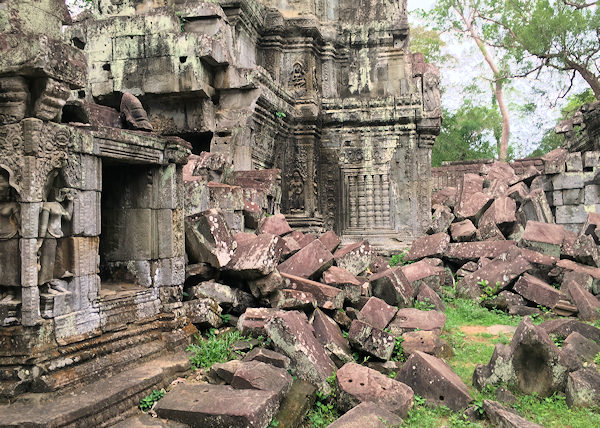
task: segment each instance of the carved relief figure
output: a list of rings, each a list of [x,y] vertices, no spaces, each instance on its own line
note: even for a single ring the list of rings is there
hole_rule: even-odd
[[[292,179],[289,185],[290,205],[290,212],[295,213],[304,212],[304,182],[300,174],[299,170],[295,170],[293,174]]]
[[[3,125],[13,123],[17,123],[25,117],[29,92],[28,86],[26,80],[22,77],[17,76],[13,77],[6,77],[0,78],[0,125]]]
[[[64,237],[63,226],[63,219],[70,221],[73,213],[73,200],[76,193],[71,189],[64,188],[57,191],[53,201],[44,202],[41,210],[39,224],[38,259],[38,270],[39,268],[38,281],[39,286],[53,280],[57,244],[56,239]]]
[[[14,192],[9,183],[9,176],[7,172],[1,169],[0,170],[0,239],[9,239],[18,235],[20,227],[20,208],[15,197]]]
[[[299,62],[293,64],[290,78],[290,82],[289,86],[296,92],[298,93],[302,91],[306,90],[307,85],[305,68],[303,64]]]
[[[427,70],[423,76],[423,96],[424,108],[426,112],[437,113],[438,109],[441,115],[441,94],[439,85],[440,83],[440,74],[436,67],[429,65]]]
[[[120,104],[121,118],[127,128],[130,129],[148,131],[153,131],[153,128],[149,120],[146,112],[138,98],[129,93],[124,93]]]

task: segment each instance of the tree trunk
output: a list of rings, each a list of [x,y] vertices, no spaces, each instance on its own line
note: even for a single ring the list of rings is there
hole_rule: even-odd
[[[597,100],[600,100],[600,80],[597,76],[582,65],[572,60],[566,59],[567,65],[579,73],[582,77],[589,85],[593,92]]]
[[[498,104],[502,118],[502,132],[499,151],[499,161],[507,161],[508,146],[510,134],[510,117],[508,108],[504,99],[503,90],[503,78],[500,74],[500,71],[494,59],[475,30],[472,21],[466,18],[459,10],[455,9],[461,17],[467,28],[488,65],[492,71],[494,76],[494,91]]]

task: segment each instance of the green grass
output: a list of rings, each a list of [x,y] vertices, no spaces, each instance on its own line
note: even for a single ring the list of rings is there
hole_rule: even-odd
[[[519,396],[514,408],[518,411],[526,418],[547,428],[556,427],[587,428],[600,426],[600,408],[593,409],[583,408],[576,408],[568,409],[564,396],[554,395],[552,397],[542,398],[536,395]]]
[[[237,341],[242,340],[250,340],[241,335],[239,331],[232,331],[216,336],[212,330],[208,333],[206,338],[203,338],[199,335],[196,336],[196,343],[190,344],[186,350],[191,353],[189,357],[191,365],[194,370],[201,368],[210,368],[213,364],[226,362],[236,357],[236,354],[229,350],[230,346]]]
[[[335,373],[326,379],[333,391],[329,394],[324,394],[320,392],[317,392],[317,398],[313,407],[307,415],[305,421],[308,427],[313,428],[324,428],[326,427],[338,419],[340,415],[337,409],[335,387],[336,375]]]
[[[445,331],[452,331],[457,329],[464,325],[489,326],[497,324],[501,324],[513,326],[517,326],[521,322],[521,317],[512,316],[498,310],[490,310],[471,300],[457,298],[453,298],[448,300],[446,315],[447,319],[445,327]]]
[[[430,428],[435,428],[443,426],[448,426],[456,428],[463,427],[481,427],[484,425],[473,423],[467,420],[458,412],[454,412],[445,406],[435,407],[429,407],[425,405],[425,400],[417,395],[414,398],[415,404],[409,411],[407,416],[404,420],[403,426],[409,427]]]

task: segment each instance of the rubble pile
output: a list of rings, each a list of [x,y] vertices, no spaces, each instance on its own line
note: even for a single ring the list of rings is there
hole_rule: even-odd
[[[272,420],[301,422],[317,395],[332,398],[341,417],[331,426],[383,426],[400,423],[413,405],[415,394],[425,399],[427,404],[464,412],[473,401],[467,386],[443,359],[452,356],[452,347],[439,336],[446,322],[444,292],[453,287],[458,295],[515,315],[553,318],[537,326],[525,316],[509,345],[498,345],[489,364],[476,368],[472,382],[477,388],[505,383],[519,391],[547,396],[559,391],[566,394],[569,405],[591,405],[599,399],[600,374],[589,366],[600,350],[600,330],[584,322],[599,319],[600,254],[598,250],[600,215],[591,213],[579,234],[553,223],[553,214],[535,169],[518,177],[507,164],[495,163],[482,175],[466,174],[457,189],[447,188],[433,195],[433,219],[427,235],[416,240],[399,265],[392,266],[372,249],[367,241],[344,245],[332,230],[319,236],[292,229],[282,214],[260,216],[254,233],[232,231],[221,210],[214,208],[186,217],[186,250],[189,263],[183,292],[185,313],[199,328],[238,329],[242,335],[262,339],[257,347],[238,359],[212,366],[206,376],[210,384],[181,384],[172,390],[154,409],[159,416],[185,423],[200,421],[206,426],[268,426]],[[488,399],[484,405],[496,424],[527,422],[510,409]],[[561,349],[552,340],[558,336],[565,340]],[[556,162],[554,153],[549,154],[547,163]],[[181,400],[187,395],[205,400]]]

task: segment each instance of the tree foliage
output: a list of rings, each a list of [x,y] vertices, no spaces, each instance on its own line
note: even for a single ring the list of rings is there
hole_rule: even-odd
[[[432,153],[432,166],[440,166],[443,161],[454,161],[488,159],[494,158],[497,154],[497,144],[500,139],[502,130],[500,114],[496,108],[484,106],[475,106],[466,101],[455,113],[444,111],[444,119],[441,132],[435,143]]]
[[[447,62],[452,57],[442,51],[447,44],[442,40],[440,32],[432,29],[428,29],[420,25],[415,25],[411,27],[410,34],[410,50],[413,52],[418,52],[423,53],[426,61],[430,63],[439,64]]]

